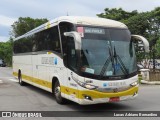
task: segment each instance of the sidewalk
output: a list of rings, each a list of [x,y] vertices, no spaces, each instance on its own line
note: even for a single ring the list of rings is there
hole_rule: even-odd
[[[141,80],[141,84],[156,85],[160,85],[160,81],[151,81]]]

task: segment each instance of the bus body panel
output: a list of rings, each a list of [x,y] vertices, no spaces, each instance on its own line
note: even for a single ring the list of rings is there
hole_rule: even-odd
[[[54,85],[53,82],[53,78],[57,78],[60,84],[62,97],[83,105],[88,104],[93,104],[111,102],[110,99],[113,98],[119,98],[119,100],[125,100],[135,98],[138,94],[138,85],[134,86],[130,85],[138,80],[138,79],[137,75],[133,77],[127,79],[121,80],[98,80],[80,76],[64,65],[63,55],[61,55],[63,53],[59,53],[60,55],[53,53],[55,52],[49,51],[45,52],[43,51],[39,51],[37,52],[32,52],[25,54],[17,54],[13,55],[13,75],[17,77],[18,77],[18,73],[20,69],[22,76],[22,80],[25,82],[47,91],[52,92],[52,89]],[[38,33],[44,30],[46,30],[57,25],[61,22],[66,22],[71,23],[77,25],[81,24],[84,25],[96,26],[117,28],[126,29],[127,29],[127,26],[126,26],[122,23],[116,21],[97,18],[79,17],[73,17],[67,16],[65,17],[61,17],[42,25],[15,39],[15,41],[33,34]],[[85,82],[89,81],[91,85],[98,86],[98,89],[94,90],[90,90],[83,87],[78,84],[77,83],[74,79],[74,78],[79,80],[83,82]],[[86,98],[90,96],[90,100]]]
[[[68,69],[63,66],[63,60],[59,57],[53,54],[48,54],[50,55],[45,54],[47,55],[36,55],[38,61],[34,63],[32,68],[31,60],[32,59],[34,55],[19,56],[15,56],[13,57],[13,61],[22,61],[18,63],[14,63],[14,68],[13,70],[15,74],[13,75],[17,76],[19,68],[21,70],[22,76],[23,81],[30,84],[50,92],[52,92],[52,79],[53,77],[57,77],[61,85],[62,96],[65,98],[78,103],[81,104],[91,104],[104,103],[109,102],[109,98],[112,97],[120,97],[120,100],[124,100],[136,98],[138,90],[138,86],[131,88],[129,88],[120,92],[115,93],[113,92],[103,92],[91,90],[89,90],[80,86],[72,79],[71,74],[71,72],[74,76],[76,78],[83,81],[89,81],[87,80],[93,81],[92,85],[96,85],[103,89],[108,88],[112,89],[113,88],[129,87],[131,83],[132,83],[138,80],[137,75],[131,78],[123,80],[110,81],[108,80],[96,80],[82,77],[76,74],[72,71]],[[57,65],[42,65],[48,63],[47,59],[49,58],[53,58],[53,57],[57,58]],[[88,96],[92,97],[92,101],[84,99],[84,95],[88,95]],[[37,78],[31,73],[33,68],[33,74],[37,71]],[[35,70],[34,71],[33,67],[37,66],[37,70]],[[42,61],[42,57],[44,61],[46,58],[46,62]],[[123,85],[121,86],[115,86],[117,85]],[[111,86],[105,86],[107,85],[105,84],[109,85]],[[70,80],[67,79],[70,78]],[[136,94],[136,95],[133,94],[137,93]],[[27,63],[25,62],[28,61]],[[115,84],[118,83],[120,84]]]
[[[14,65],[13,68],[13,75],[17,77],[18,77],[18,71],[21,70],[22,77],[23,81],[27,82],[28,83],[46,90],[50,92],[52,92],[52,79],[55,77],[59,80],[60,84],[65,85],[67,84],[67,80],[64,80],[64,78],[67,78],[67,71],[63,64],[63,60],[58,56],[52,53],[48,54],[47,52],[46,54],[34,55],[19,55],[13,56]]]
[[[138,77],[137,75],[133,77],[128,79],[122,80],[113,81],[105,80],[101,81],[92,79],[88,79],[92,81],[93,81],[93,85],[97,85],[100,88],[105,90],[107,91],[89,90],[80,86],[72,79],[69,82],[70,86],[69,87],[65,86],[61,86],[62,91],[63,95],[65,94],[67,95],[69,100],[76,102],[80,104],[88,104],[105,103],[110,102],[109,99],[113,97],[119,97],[120,101],[123,100],[131,99],[135,98],[138,94],[138,87],[139,85],[131,87],[130,83],[131,84],[137,81]],[[77,77],[80,81],[80,79],[85,80],[85,78],[83,77],[81,77],[75,74],[74,77]],[[89,100],[85,99],[84,95],[89,96],[93,99],[91,100]],[[119,90],[114,92],[110,90],[114,89],[116,89],[115,88]],[[108,87],[104,86],[104,84],[108,84]],[[73,71],[68,71],[71,72]]]

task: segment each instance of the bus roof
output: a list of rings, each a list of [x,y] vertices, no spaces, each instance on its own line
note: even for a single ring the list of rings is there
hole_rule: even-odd
[[[59,17],[48,22],[34,29],[19,37],[14,40],[16,40],[23,37],[30,35],[30,34],[35,33],[41,31],[45,29],[47,29],[54,26],[59,24],[61,22],[69,22],[75,24],[87,25],[96,26],[108,27],[128,29],[126,28],[128,27],[124,24],[120,22],[114,20],[103,18],[93,17],[77,16],[61,16],[63,17]]]
[[[56,19],[60,22],[63,21],[66,21],[76,24],[90,25],[97,26],[111,27],[122,28],[126,28],[128,27],[124,24],[120,22],[114,20],[103,18],[93,17],[77,16],[63,16]]]

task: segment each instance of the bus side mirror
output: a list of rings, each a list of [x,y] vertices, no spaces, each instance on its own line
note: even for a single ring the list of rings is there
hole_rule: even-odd
[[[75,46],[76,51],[77,50],[81,50],[81,37],[79,33],[77,32],[66,32],[65,31],[64,36],[66,36],[74,38]]]
[[[147,39],[142,36],[138,35],[133,35],[131,36],[133,41],[133,42],[137,43],[139,48],[142,49],[144,49],[145,52],[149,53],[149,43]]]

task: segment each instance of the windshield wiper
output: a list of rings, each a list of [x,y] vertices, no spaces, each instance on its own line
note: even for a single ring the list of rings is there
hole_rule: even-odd
[[[115,65],[117,65],[117,63],[120,63],[120,67],[122,71],[125,75],[128,75],[128,71],[123,62],[119,56],[118,54],[117,56],[116,50],[114,45],[114,55],[113,52],[111,50],[110,46],[109,49],[109,56],[106,61],[102,68],[101,72],[100,73],[100,78],[103,76],[111,60],[113,71],[113,75],[117,74],[116,73],[116,70]]]
[[[109,55],[110,55],[105,62],[105,64],[104,64],[100,73],[100,79],[102,75],[103,76],[111,60],[112,62],[113,60],[112,54],[110,48],[111,47],[107,47],[109,48]],[[112,63],[112,65],[113,65],[113,64]]]
[[[114,48],[114,56],[113,56],[116,61],[116,66],[119,60],[120,66],[121,64],[121,69],[126,76],[128,73],[128,71],[124,64],[122,60],[116,52],[115,45]]]

